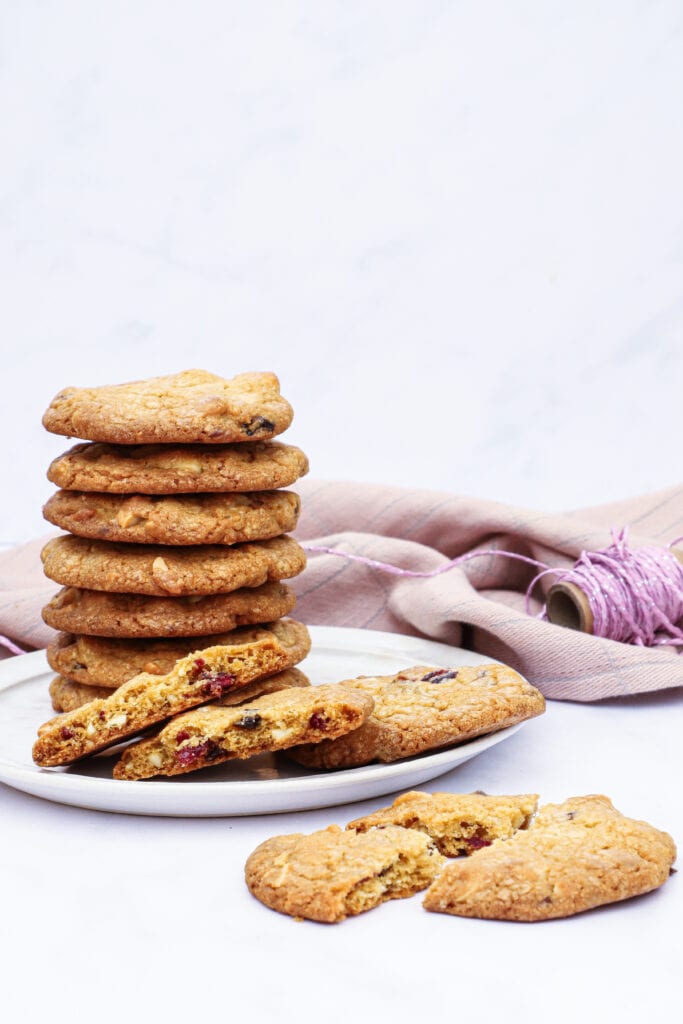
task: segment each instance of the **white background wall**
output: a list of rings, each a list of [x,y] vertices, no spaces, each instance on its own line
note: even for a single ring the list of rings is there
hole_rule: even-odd
[[[5,498],[0,516],[0,541],[23,540],[45,529],[38,509],[51,490],[44,468],[67,443],[42,431],[39,418],[54,393],[64,386],[117,382],[199,365],[226,375],[247,369],[275,369],[298,414],[287,438],[309,451],[314,475],[462,491],[548,509],[600,502],[674,483],[679,473],[681,362],[683,343],[683,7],[676,0],[592,2],[292,2],[5,2],[0,9],[0,270],[3,371],[0,462]]]

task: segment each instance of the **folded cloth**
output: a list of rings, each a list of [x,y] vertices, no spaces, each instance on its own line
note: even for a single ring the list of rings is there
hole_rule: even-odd
[[[334,555],[311,553],[306,572],[291,583],[298,594],[297,615],[303,622],[390,631],[424,637],[472,649],[513,666],[551,698],[584,701],[683,686],[683,663],[675,647],[648,648],[604,640],[534,618],[554,577],[545,577],[535,592],[530,615],[525,612],[525,593],[537,570],[531,565],[494,555],[478,558],[431,578],[398,577]],[[611,527],[629,525],[631,546],[665,545],[683,534],[683,486],[609,505],[563,514],[548,514],[462,496],[376,485],[302,480],[297,486],[304,506],[296,535],[301,542],[337,549],[415,571],[430,572],[463,553],[494,548],[518,553],[559,568],[569,568],[583,550],[598,550],[611,544]],[[26,647],[44,647],[54,632],[42,623],[40,609],[58,588],[43,576],[39,553],[46,537],[0,554],[0,632]]]

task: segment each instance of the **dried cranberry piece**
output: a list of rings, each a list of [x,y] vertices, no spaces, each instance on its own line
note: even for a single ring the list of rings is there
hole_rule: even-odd
[[[190,738],[190,733],[186,730],[181,730],[176,737],[176,743],[179,744]]]
[[[329,723],[329,719],[322,714],[315,712],[309,717],[309,727],[325,732]]]
[[[105,717],[105,713],[102,709],[98,712],[98,716],[100,720],[104,721],[106,716]]]
[[[447,680],[456,678],[458,674],[457,670],[449,671],[444,669],[442,670],[435,670],[422,677],[421,681],[425,681],[433,683],[441,683]]]
[[[207,695],[219,697],[227,690],[234,686],[236,678],[232,673],[222,672],[209,677],[202,687],[202,692]]]
[[[206,661],[202,658],[198,658],[194,660],[194,664],[196,668],[201,670],[206,667]]]
[[[72,738],[74,734],[72,730],[66,726],[62,726],[60,732],[61,736],[64,740],[68,740]]]
[[[200,758],[205,756],[211,747],[211,743],[208,741],[192,746],[185,747],[175,752],[175,759],[182,765],[188,765],[193,763]]]
[[[262,720],[261,716],[257,713],[252,712],[250,713],[245,713],[242,718],[235,722],[235,727],[247,729],[255,729],[261,724]]]
[[[474,836],[464,839],[468,847],[472,850],[477,850],[492,845],[492,841],[479,836]]]

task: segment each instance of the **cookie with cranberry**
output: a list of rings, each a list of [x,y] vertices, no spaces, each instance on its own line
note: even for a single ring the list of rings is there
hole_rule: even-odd
[[[530,794],[515,796],[493,796],[482,793],[460,794],[440,792],[434,794],[412,791],[403,794],[396,798],[392,805],[350,822],[346,829],[362,832],[391,825],[416,829],[429,835],[443,855],[450,857],[467,854],[491,845],[495,839],[507,839],[517,831],[528,827],[537,807],[538,795]]]
[[[332,684],[277,691],[233,707],[212,705],[175,717],[157,734],[139,741],[126,749],[114,769],[114,777],[121,779],[144,779],[159,775],[168,776],[186,773],[234,759],[245,759],[262,753],[281,750],[298,743],[315,743],[326,737],[340,737],[361,726],[372,709],[372,700],[367,695]]]
[[[162,639],[121,639],[63,633],[58,633],[47,649],[47,660],[53,670],[77,684],[114,689],[141,672],[162,675],[170,671],[177,660],[196,650],[198,643],[197,636]],[[270,632],[291,654],[292,664],[298,664],[310,652],[311,640],[306,626],[291,619],[284,619],[258,626],[247,626],[227,632],[202,636],[201,646],[230,645],[257,641]]]
[[[230,445],[140,445],[78,444],[51,462],[47,475],[49,480],[63,489],[90,492],[104,492],[112,494],[141,494],[154,495],[266,491],[289,486],[308,472],[308,459],[298,447],[276,442],[257,441]]]
[[[645,822],[628,818],[617,811],[605,795],[572,798],[561,804],[542,807],[529,829],[517,832],[511,839],[497,841],[470,858],[450,862],[425,895],[424,905],[427,910],[459,916],[530,922],[564,917],[647,892],[663,884],[669,876],[676,854],[676,848],[670,836]]]
[[[73,711],[95,699],[108,697],[113,692],[110,688],[80,684],[61,676],[56,676],[50,684],[49,691],[53,709],[58,713]],[[220,699],[218,703],[226,706],[243,703],[256,697],[283,689],[309,686],[310,682],[300,670],[291,668],[267,677],[263,677]]]
[[[95,540],[140,544],[193,545],[219,544],[226,545],[273,538],[289,532],[296,526],[300,510],[300,499],[295,493],[286,490],[227,494],[208,494],[164,496],[107,494],[103,493],[59,490],[48,501],[43,509],[44,519],[75,535]]]
[[[283,432],[290,425],[293,415],[292,407],[280,394],[278,378],[272,372],[241,373],[229,380],[203,370],[191,369],[176,374],[122,384],[83,388],[70,387],[58,392],[43,417],[43,424],[49,432],[95,441],[122,444],[171,443],[225,443],[270,438]]]
[[[337,741],[326,741],[311,747],[301,746],[289,752],[289,756],[303,766],[319,768],[348,768],[368,764],[374,761],[389,762],[458,743],[474,737],[502,729],[542,713],[546,707],[542,694],[511,669],[498,663],[452,669],[433,669],[422,666],[407,669],[393,676],[361,677],[345,681],[342,685],[355,688],[371,696],[375,705],[372,715],[361,729]]]
[[[232,546],[210,545],[170,548],[159,545],[132,545],[98,541],[72,536],[61,536],[51,539],[42,550],[41,555],[45,576],[63,585],[108,592],[146,595],[158,597],[228,593],[245,587],[252,588],[266,583],[293,577],[301,573],[306,565],[306,554],[297,542],[286,536]]]
[[[291,654],[271,633],[254,642],[230,646],[219,646],[198,650],[178,661],[168,674],[160,676],[143,673],[128,681],[104,699],[96,699],[43,725],[33,749],[33,760],[40,766],[55,766],[69,763],[135,735],[164,720],[196,706],[237,691],[257,679],[291,667]]]
[[[232,630],[239,626],[271,622],[290,613],[296,604],[294,592],[283,583],[268,583],[256,588],[246,588],[229,593],[179,597],[153,597],[131,594],[118,594],[70,587],[62,589],[43,609],[42,616],[47,625],[65,632],[106,637],[134,638],[139,637],[178,637],[203,636]]]
[[[335,923],[368,910],[387,900],[407,897],[427,887],[441,870],[444,860],[429,837],[425,834],[391,825],[364,833],[346,832],[334,825],[306,836],[300,833],[277,836],[265,841],[248,858],[245,868],[246,883],[253,896],[269,908],[290,916],[328,923]]]

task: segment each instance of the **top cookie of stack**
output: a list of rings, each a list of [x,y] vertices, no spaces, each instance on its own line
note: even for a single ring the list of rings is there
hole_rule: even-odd
[[[201,370],[188,370],[179,374],[115,386],[64,389],[54,398],[42,421],[50,432],[87,439],[53,461],[47,477],[60,487],[43,508],[46,519],[73,535],[51,539],[42,552],[45,574],[65,587],[42,611],[46,623],[69,634],[115,638],[117,645],[138,638],[184,638],[189,651],[201,646],[196,637],[213,637],[244,625],[271,622],[292,611],[294,593],[282,581],[303,571],[306,557],[297,542],[284,535],[296,525],[300,508],[298,495],[283,489],[308,471],[307,458],[299,448],[271,440],[290,425],[294,411],[280,394],[278,378],[272,373],[246,373],[227,380]],[[106,679],[88,678],[93,685],[107,686]]]

